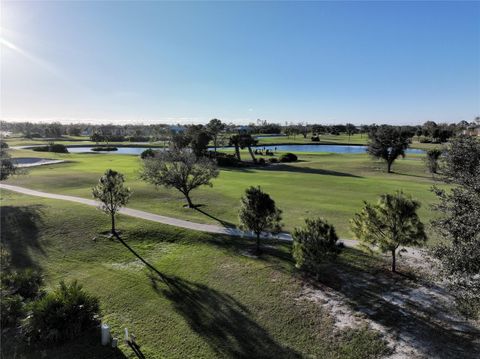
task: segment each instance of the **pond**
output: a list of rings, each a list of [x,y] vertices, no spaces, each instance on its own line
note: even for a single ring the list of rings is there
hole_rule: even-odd
[[[281,152],[311,152],[342,153],[353,154],[366,152],[367,146],[341,145],[322,145],[306,144],[304,145],[281,145],[257,146],[256,149],[267,150]],[[425,151],[418,149],[408,149],[406,152],[409,154],[423,154]]]
[[[346,153],[348,154],[365,153],[366,149],[366,146],[336,145],[320,145],[306,144],[304,145],[288,145],[266,146],[257,146],[256,149],[262,150],[267,149],[274,152],[314,152],[337,153]],[[92,151],[92,146],[84,147],[69,147],[68,149],[70,153],[98,153],[139,155],[149,147],[118,147],[118,151]],[[414,149],[408,149],[407,154],[423,154],[424,150]],[[222,149],[233,149],[230,147],[225,147]],[[161,148],[152,148],[155,150],[161,150]]]

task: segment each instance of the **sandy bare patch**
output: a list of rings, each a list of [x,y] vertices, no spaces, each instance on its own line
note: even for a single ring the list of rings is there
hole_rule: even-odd
[[[17,158],[12,159],[15,164],[16,167],[23,168],[33,167],[38,166],[56,164],[66,162],[65,160],[60,160],[44,158],[28,157],[21,157]]]
[[[314,282],[305,282],[298,300],[306,300],[314,302],[329,312],[335,320],[335,327],[339,330],[347,328],[358,328],[366,324],[373,329],[382,333],[393,353],[388,357],[397,359],[418,358],[477,358],[480,351],[480,329],[475,323],[467,321],[455,310],[454,297],[438,284],[426,284],[386,272],[369,273],[337,265],[330,274],[334,279],[330,282],[326,281]],[[421,269],[426,269],[424,255],[418,252],[411,256],[404,256],[404,258],[413,258],[409,265],[421,264]]]

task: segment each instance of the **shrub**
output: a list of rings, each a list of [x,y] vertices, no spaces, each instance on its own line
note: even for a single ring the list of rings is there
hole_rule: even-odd
[[[33,303],[31,315],[28,322],[28,330],[32,339],[43,342],[60,342],[72,339],[86,330],[93,327],[98,324],[97,317],[99,313],[99,302],[97,298],[85,292],[80,284],[75,281],[69,284],[65,284],[62,280],[59,287],[49,293],[39,300]]]
[[[65,145],[61,144],[51,144],[44,146],[34,147],[33,150],[39,152],[47,152],[64,153],[68,153],[68,149]]]
[[[150,137],[144,136],[129,136],[128,139],[129,142],[146,142],[150,141]]]
[[[3,273],[1,281],[3,287],[8,288],[12,293],[17,294],[26,299],[32,299],[37,298],[40,292],[40,288],[43,283],[43,279],[41,275],[37,272],[31,269],[28,269],[20,271],[8,272]]]
[[[334,260],[341,251],[341,247],[336,244],[338,237],[336,233],[335,228],[322,218],[305,219],[305,227],[295,228],[293,235],[293,241],[292,254],[296,262],[296,267],[300,269],[318,276],[320,274],[322,263],[327,260]]]
[[[7,294],[2,288],[2,292],[0,298],[1,327],[3,328],[15,326],[24,315],[24,309],[22,299],[19,295],[15,295]]]
[[[425,158],[427,166],[427,167],[432,174],[436,174],[438,169],[438,162],[442,154],[443,153],[441,149],[437,148],[433,148],[433,149],[428,150]]]
[[[118,149],[117,147],[111,146],[100,146],[96,147],[92,147],[91,150],[94,151],[117,151]]]
[[[420,136],[419,138],[419,142],[422,143],[430,143],[433,141],[428,137],[424,136]]]
[[[265,165],[266,163],[265,159],[263,158],[259,158],[258,160],[258,164],[261,165]]]
[[[293,162],[297,161],[298,158],[295,154],[291,153],[286,153],[280,156],[280,162]]]
[[[145,150],[140,154],[141,159],[151,158],[155,157],[155,151],[150,148],[149,148]]]
[[[108,136],[108,142],[122,142],[126,141],[126,140],[125,136],[121,135],[111,135],[113,136]]]
[[[267,160],[271,163],[278,163],[278,159],[276,158],[270,158]]]
[[[227,154],[219,152],[217,152],[216,158],[217,164],[218,166],[225,167],[239,167],[244,165],[239,161],[235,155]]]

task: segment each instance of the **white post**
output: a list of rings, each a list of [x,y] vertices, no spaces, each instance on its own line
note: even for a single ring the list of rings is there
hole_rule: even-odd
[[[102,324],[101,329],[101,344],[104,345],[104,346],[109,344],[110,340],[110,329],[108,325],[106,324]]]

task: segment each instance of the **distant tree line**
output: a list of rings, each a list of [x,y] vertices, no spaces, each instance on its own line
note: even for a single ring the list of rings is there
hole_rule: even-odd
[[[59,122],[41,123],[0,121],[2,131],[9,132],[28,138],[59,138],[63,136],[90,136],[94,142],[147,141],[152,140],[156,141],[169,140],[176,134],[183,132],[187,132],[189,128],[195,128],[199,126],[207,128],[210,135],[222,133],[244,133],[254,135],[278,135],[282,134],[291,137],[302,136],[307,139],[308,134],[319,135],[327,134],[332,135],[346,134],[350,136],[355,134],[366,135],[380,126],[376,124],[365,125],[367,124],[355,125],[350,123],[342,124],[309,124],[301,122],[280,124],[259,120],[255,123],[251,123],[246,126],[241,126],[231,123],[224,123],[217,119],[213,119],[206,125],[130,124],[125,125],[105,124],[99,125],[86,123],[64,124]],[[433,121],[427,121],[423,125],[405,126],[396,126],[404,132],[410,134],[410,137],[417,136],[420,142],[443,143],[453,136],[467,132],[480,126],[480,119],[476,118],[470,122],[464,120],[457,123],[437,123]]]

